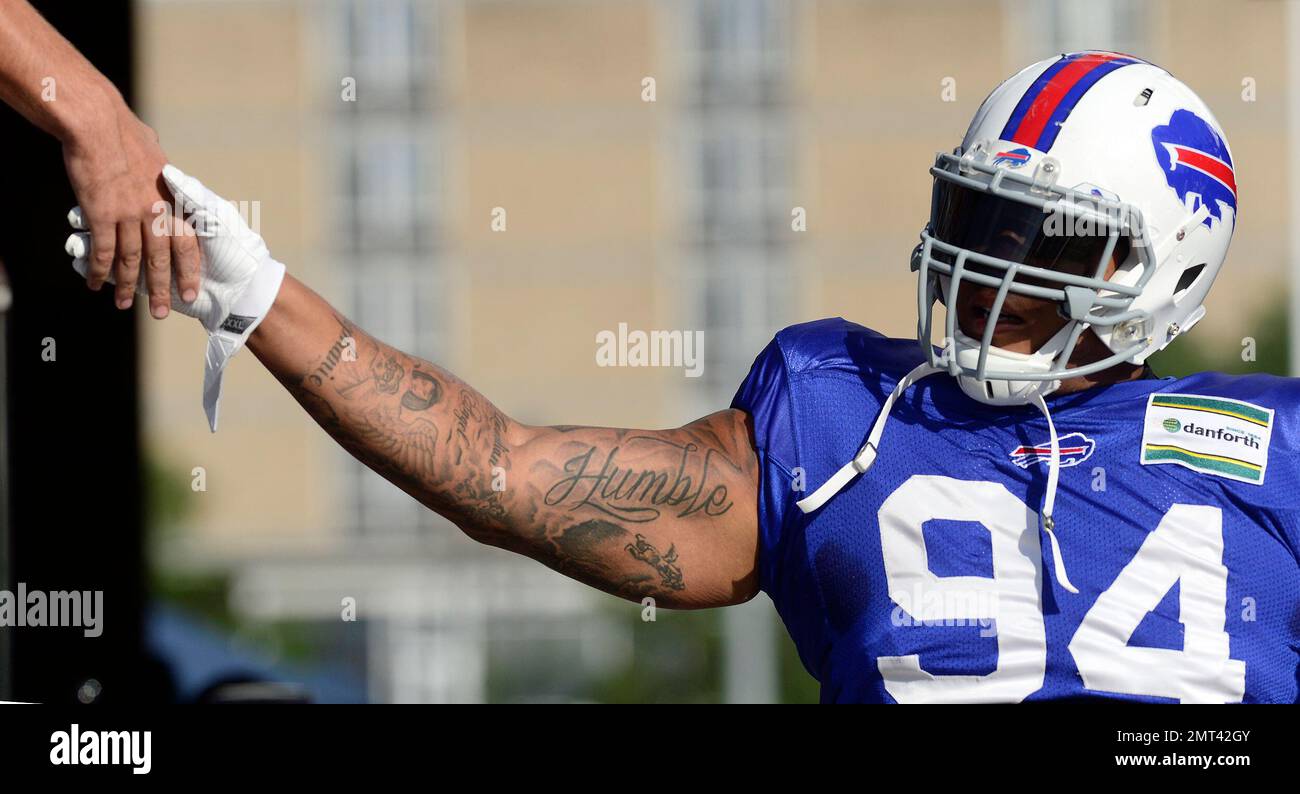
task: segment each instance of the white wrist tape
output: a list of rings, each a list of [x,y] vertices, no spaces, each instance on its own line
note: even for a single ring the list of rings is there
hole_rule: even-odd
[[[269,258],[257,271],[230,311],[214,331],[209,331],[203,378],[203,406],[212,432],[216,432],[224,372],[229,361],[242,347],[270,310],[279,291],[286,269],[284,264]]]
[[[198,236],[202,257],[200,289],[195,301],[187,303],[180,299],[174,281],[171,288],[171,309],[199,320],[209,333],[204,366],[203,405],[211,430],[216,431],[224,371],[230,359],[238,352],[272,307],[286,271],[284,265],[272,258],[264,241],[244,221],[234,206],[173,166],[167,165],[162,173]],[[91,249],[89,232],[79,231],[68,238],[65,249],[74,258],[73,266],[84,278],[88,271],[87,256]],[[68,220],[74,229],[85,230],[85,223],[79,206],[69,213]],[[138,294],[148,294],[142,278],[137,286]]]

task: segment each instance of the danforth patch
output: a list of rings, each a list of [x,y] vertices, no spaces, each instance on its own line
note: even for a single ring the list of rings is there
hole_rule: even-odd
[[[1184,394],[1155,393],[1149,397],[1143,428],[1141,463],[1145,465],[1172,463],[1203,473],[1258,485],[1263,485],[1275,411],[1251,403],[1220,397]]]

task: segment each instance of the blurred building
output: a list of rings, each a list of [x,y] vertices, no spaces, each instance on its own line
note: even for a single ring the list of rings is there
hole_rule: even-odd
[[[838,314],[894,335],[914,334],[914,285],[906,262],[928,212],[933,152],[954,147],[985,93],[1011,71],[1055,52],[1094,47],[1132,52],[1167,67],[1203,95],[1232,137],[1246,214],[1199,334],[1247,336],[1249,311],[1265,305],[1284,282],[1286,206],[1250,196],[1285,196],[1285,174],[1271,165],[1283,142],[1281,4],[1247,3],[1224,25],[1222,2],[881,0],[142,0],[137,6],[141,111],[175,161],[230,199],[257,203],[261,230],[277,258],[372,333],[453,370],[522,422],[671,427],[725,406],[756,352],[785,324]],[[208,434],[198,399],[203,331],[187,319],[143,320],[147,441],[158,464],[185,481],[201,466],[207,491],[187,491],[184,525],[158,539],[156,562],[166,570],[231,574],[235,608],[248,617],[339,624],[343,598],[356,598],[361,622],[338,629],[359,632],[372,698],[402,701],[485,700],[489,668],[504,663],[598,674],[626,663],[637,605],[608,609],[610,599],[505,552],[481,548],[336,448],[249,354],[228,375],[220,434]],[[607,369],[595,364],[595,336],[622,323],[636,329],[703,330],[704,377],[687,379],[681,369]],[[727,698],[770,699],[778,630],[769,602],[725,611]],[[1242,99],[1247,79],[1258,86],[1259,102]],[[494,213],[504,210],[507,230],[493,232]]]

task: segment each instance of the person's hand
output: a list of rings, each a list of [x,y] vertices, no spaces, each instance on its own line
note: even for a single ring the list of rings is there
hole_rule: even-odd
[[[149,298],[151,315],[160,319],[167,315],[169,306],[180,309],[172,299],[174,293],[186,304],[198,297],[200,264],[197,239],[184,231],[183,221],[172,213],[172,196],[161,176],[166,160],[154,131],[123,107],[94,134],[81,135],[64,143],[64,158],[69,178],[82,210],[84,221],[91,234],[92,246],[88,259],[87,285],[98,291],[107,280],[115,284],[115,304],[122,309],[130,308],[139,283]]]
[[[285,273],[284,265],[272,258],[264,240],[247,225],[234,206],[199,182],[168,163],[162,171],[166,184],[176,196],[181,210],[194,230],[186,232],[201,246],[203,262],[198,293],[193,301],[184,302],[174,285],[169,289],[171,307],[202,322],[209,335],[205,364],[203,402],[211,428],[215,432],[224,369],[272,307]],[[88,281],[95,275],[90,257],[96,249],[95,231],[71,234],[64,247],[74,259],[73,266]],[[71,210],[68,220],[74,229],[85,230],[88,224],[81,207]],[[147,287],[137,283],[136,289],[143,293]],[[108,273],[110,283],[115,277]]]

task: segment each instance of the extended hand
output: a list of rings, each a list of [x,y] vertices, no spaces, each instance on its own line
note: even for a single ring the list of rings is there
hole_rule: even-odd
[[[100,136],[64,144],[64,158],[68,176],[82,209],[85,226],[92,234],[93,243],[88,260],[87,286],[98,290],[105,281],[116,284],[115,300],[119,309],[131,307],[138,282],[143,288],[139,293],[149,295],[151,314],[158,319],[167,316],[170,295],[180,295],[186,302],[197,297],[199,284],[199,253],[194,236],[183,233],[183,223],[171,211],[172,196],[163,183],[161,173],[166,160],[154,132],[125,109],[115,114],[116,121]]]

